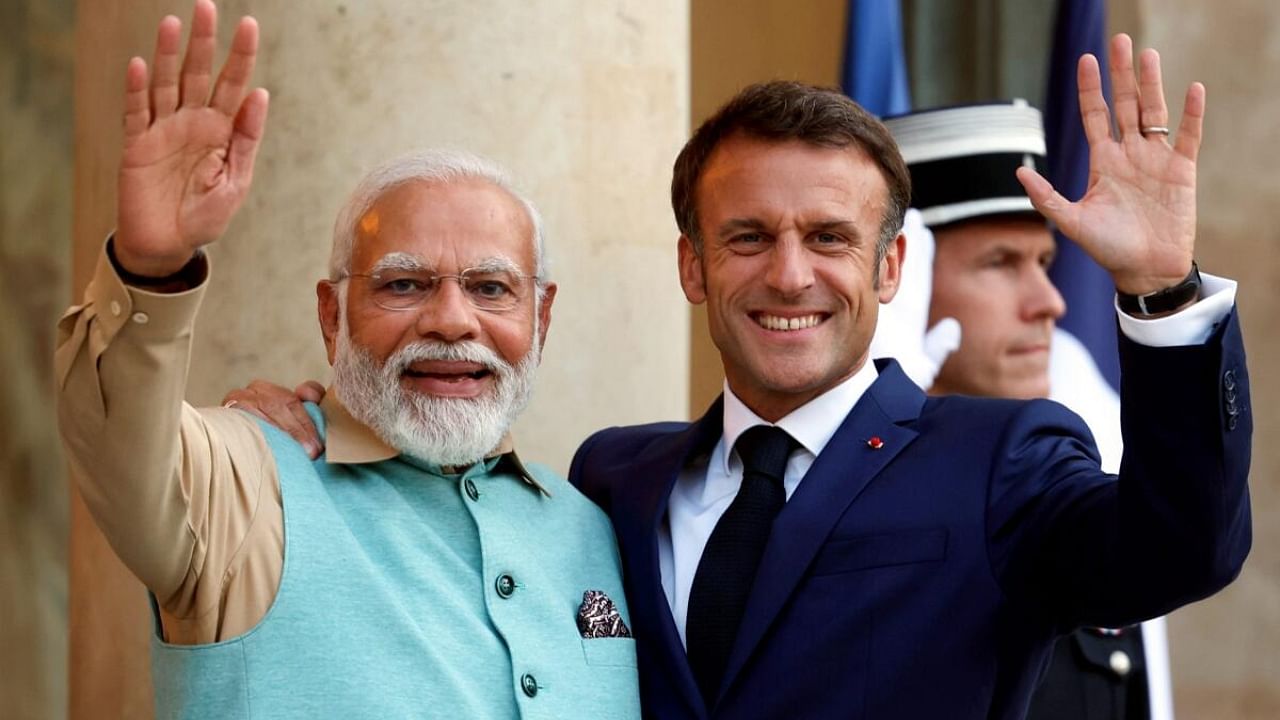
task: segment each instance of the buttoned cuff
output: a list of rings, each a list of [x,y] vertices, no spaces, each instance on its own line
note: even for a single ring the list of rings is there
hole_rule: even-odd
[[[154,292],[127,285],[109,257],[104,243],[94,275],[85,292],[85,304],[97,307],[98,328],[107,343],[127,325],[138,329],[153,337],[170,337],[188,332],[193,325],[208,282],[210,263],[206,255],[201,254],[195,262],[204,264],[199,284],[187,290],[173,293]]]
[[[1117,302],[1115,306],[1121,331],[1132,341],[1151,347],[1172,347],[1204,344],[1226,318],[1234,305],[1238,285],[1237,281],[1202,273],[1201,299],[1188,307],[1165,317],[1153,319],[1140,319],[1123,312]]]

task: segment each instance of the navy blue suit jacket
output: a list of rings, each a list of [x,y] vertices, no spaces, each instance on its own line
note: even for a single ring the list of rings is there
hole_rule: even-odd
[[[1022,718],[1054,636],[1082,624],[1121,627],[1212,594],[1236,577],[1249,550],[1251,531],[1247,489],[1251,428],[1243,346],[1234,309],[1205,346],[1155,349],[1121,339],[1124,457],[1119,478],[1101,472],[1090,432],[1079,418],[1056,403],[925,396],[892,361],[880,365],[880,376],[850,412],[775,521],[717,701],[709,710],[699,695],[661,585],[656,538],[674,481],[685,465],[704,461],[722,433],[720,401],[695,423],[665,423],[600,431],[585,442],[574,459],[570,479],[610,515],[620,544],[640,666],[643,709],[650,718]],[[878,450],[867,443],[875,435],[883,441]]]

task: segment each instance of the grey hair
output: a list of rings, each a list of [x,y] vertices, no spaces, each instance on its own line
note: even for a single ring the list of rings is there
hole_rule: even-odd
[[[447,183],[471,178],[486,181],[510,193],[523,206],[533,229],[535,267],[534,272],[540,301],[549,278],[548,261],[546,256],[542,217],[532,202],[515,188],[508,172],[496,163],[465,151],[433,149],[405,154],[384,163],[364,176],[339,212],[335,223],[329,269],[329,279],[336,282],[349,273],[358,223],[378,199],[390,190],[407,182],[420,181]]]

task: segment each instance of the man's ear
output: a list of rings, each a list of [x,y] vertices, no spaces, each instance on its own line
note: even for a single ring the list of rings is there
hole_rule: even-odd
[[[539,315],[539,337],[535,339],[538,342],[540,351],[544,346],[547,334],[552,317],[552,306],[557,293],[558,287],[554,282],[546,284],[543,290],[543,295],[540,307],[538,311]]]
[[[706,301],[706,291],[702,257],[695,248],[691,239],[683,233],[678,240],[678,266],[681,285],[688,301],[693,304],[700,304]]]
[[[316,286],[318,318],[322,332],[329,363],[333,365],[335,359],[336,341],[340,326],[340,306],[336,284],[326,280],[320,280]]]
[[[879,302],[883,304],[891,301],[897,293],[901,277],[902,264],[905,260],[906,246],[906,234],[900,231],[896,237],[889,245],[878,269],[878,284]]]

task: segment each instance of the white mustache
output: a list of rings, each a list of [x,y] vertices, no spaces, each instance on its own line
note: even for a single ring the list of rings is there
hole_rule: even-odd
[[[437,341],[418,341],[403,347],[388,358],[384,365],[384,371],[397,376],[401,374],[414,362],[428,361],[468,362],[483,365],[486,370],[501,378],[512,371],[512,366],[501,358],[492,350],[479,343],[468,341],[450,343]]]

